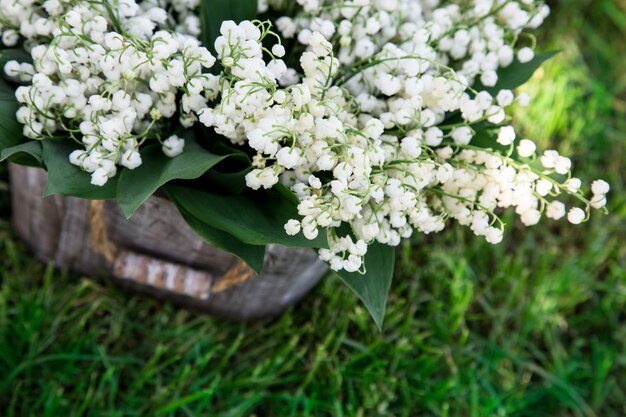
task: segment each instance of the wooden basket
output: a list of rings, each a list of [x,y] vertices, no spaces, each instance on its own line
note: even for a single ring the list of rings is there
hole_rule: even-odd
[[[113,279],[116,283],[137,292],[227,318],[241,320],[250,320],[278,315],[309,292],[328,269],[312,249],[289,248],[278,245],[268,245],[263,272],[259,277],[243,262],[233,255],[205,244],[186,223],[172,203],[163,197],[151,197],[128,221],[112,201],[102,202],[69,197],[56,196],[41,198],[47,182],[47,173],[40,169],[10,164],[13,216],[13,224],[17,233],[28,245],[39,260],[53,263],[61,268],[99,278]]]

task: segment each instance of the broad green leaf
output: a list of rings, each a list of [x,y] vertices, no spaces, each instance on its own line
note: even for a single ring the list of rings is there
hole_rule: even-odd
[[[243,242],[253,245],[262,245],[275,243],[293,247],[311,247],[316,248],[327,247],[326,237],[323,230],[315,240],[309,240],[300,234],[296,236],[288,236],[284,230],[284,225],[290,218],[299,218],[296,207],[279,193],[275,191],[260,191],[244,195],[219,195],[184,187],[167,185],[166,190],[170,197],[182,210],[210,226],[224,231],[234,236]]]
[[[23,136],[22,131],[22,127],[16,119],[16,113],[19,107],[14,94],[14,88],[4,81],[5,80],[0,79],[0,151],[19,144],[22,140]]]
[[[214,191],[220,194],[239,194],[246,189],[245,175],[253,169],[249,167],[237,172],[223,172],[219,171],[215,168],[207,171],[203,178],[206,180],[211,191]],[[233,158],[230,156],[229,161]]]
[[[68,139],[66,140],[46,140],[42,141],[43,151],[43,160],[48,172],[48,182],[47,187],[44,193],[44,197],[56,194],[98,200],[113,199],[115,198],[118,176],[112,178],[103,186],[96,186],[91,184],[91,178],[90,174],[73,165],[69,161],[69,154],[76,149],[76,144],[72,141]]]
[[[257,274],[260,274],[264,263],[265,246],[261,245],[252,245],[244,243],[235,237],[219,229],[212,227],[196,218],[179,207],[178,207],[183,217],[192,229],[204,240],[209,244],[231,253],[237,256],[247,263]]]
[[[299,200],[296,194],[294,193],[287,187],[283,184],[279,183],[274,186],[274,190],[275,189],[279,192],[288,200],[293,204],[297,206],[299,204]]]
[[[42,149],[41,142],[34,140],[2,150],[0,157],[0,162],[7,160],[7,159],[19,164],[31,166],[41,167],[43,162]]]
[[[201,31],[201,40],[205,47],[209,48],[213,52],[215,52],[214,47],[215,40],[220,36],[220,28],[223,21],[232,20],[238,23],[244,20],[253,20],[257,15],[257,9],[258,5],[257,0],[201,0],[200,7]]]
[[[19,105],[15,97],[15,86],[0,78],[0,151],[17,145],[23,140],[22,125],[16,120],[16,115]],[[20,62],[32,62],[31,55],[21,48],[11,48],[9,49],[0,50],[0,71],[4,76],[4,67],[7,62],[13,60]]]
[[[207,171],[203,177],[203,184],[208,192],[215,192],[219,194],[239,194],[246,189],[245,177],[252,169],[250,156],[240,147],[232,144],[229,139],[202,125],[197,125],[195,132],[195,138],[213,154],[228,156],[228,159],[220,163],[211,169]]]
[[[209,128],[202,125],[197,125],[195,128],[195,136],[207,149],[216,154],[221,155],[228,155],[232,157],[237,157],[239,162],[250,165],[251,161],[249,156],[241,147],[233,144],[230,140],[223,136],[216,133],[213,128]]]
[[[492,128],[494,127],[492,126],[487,127],[483,126],[479,127],[476,125],[474,125],[475,133],[471,140],[471,145],[486,149],[508,149],[508,146],[506,147],[497,143],[497,130]]]
[[[480,83],[478,81],[474,87],[477,91],[484,90],[492,93],[496,93],[503,89],[507,89],[512,90],[524,84],[543,63],[558,53],[558,51],[550,51],[544,53],[536,54],[532,60],[526,63],[522,63],[515,59],[513,63],[507,67],[503,68],[498,71],[498,81],[494,87],[485,87]]]
[[[177,179],[185,179],[189,180],[198,178],[226,157],[216,155],[202,148],[195,140],[188,138],[185,145],[184,152],[172,159],[164,154],[159,144],[148,145],[141,152],[143,164],[134,170],[126,169],[122,171],[118,182],[117,201],[125,216],[130,217],[136,210],[143,203],[158,189],[170,181]]]
[[[32,63],[32,56],[25,49],[21,48],[8,48],[0,51],[0,70],[4,76],[4,68],[5,64],[9,61],[15,60],[21,63]]]
[[[379,243],[375,243],[369,246],[368,251],[365,256],[365,260],[366,274],[359,274],[358,272],[350,273],[343,270],[337,273],[340,278],[362,301],[379,329],[382,329],[386,307],[387,299],[393,276],[395,257],[395,252],[393,247]]]

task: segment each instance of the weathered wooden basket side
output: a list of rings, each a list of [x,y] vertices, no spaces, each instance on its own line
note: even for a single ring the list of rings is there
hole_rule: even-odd
[[[151,197],[128,221],[113,202],[97,202],[69,197],[56,196],[41,198],[48,179],[44,170],[10,164],[10,168],[14,228],[39,260],[53,263],[61,268],[99,278],[112,279],[122,286],[147,295],[231,319],[250,320],[278,315],[309,292],[327,270],[325,264],[319,260],[313,250],[292,248],[275,245],[268,246],[263,272],[259,278],[237,257],[205,244],[189,227],[169,200],[158,197]]]

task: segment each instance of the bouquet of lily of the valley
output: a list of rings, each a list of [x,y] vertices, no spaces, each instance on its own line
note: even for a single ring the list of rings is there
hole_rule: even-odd
[[[555,220],[565,217],[574,225],[588,219],[591,208],[604,208],[609,185],[600,179],[591,184],[591,193],[582,192],[581,181],[571,174],[571,160],[554,151],[539,152],[533,140],[519,138],[505,109],[515,103],[526,106],[530,97],[513,92],[553,53],[535,53],[535,39],[528,31],[537,28],[550,13],[545,3],[531,0],[143,0],[0,0],[1,61],[2,67],[0,145],[3,159],[43,167],[49,172],[47,193],[115,200],[128,217],[158,189],[174,202],[193,229],[209,243],[236,254],[258,272],[263,263],[263,245],[272,244],[313,248],[362,299],[380,324],[394,266],[394,247],[416,233],[435,234],[456,221],[494,245],[504,238],[500,211],[511,207],[527,227],[538,223],[542,216]]]

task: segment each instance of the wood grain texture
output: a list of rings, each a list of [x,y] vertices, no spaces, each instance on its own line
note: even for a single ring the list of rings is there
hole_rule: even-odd
[[[309,292],[328,269],[313,250],[271,245],[267,248],[263,273],[258,277],[235,256],[205,244],[186,223],[172,203],[163,197],[151,197],[128,221],[113,202],[104,202],[103,211],[108,237],[118,249],[114,259],[106,259],[91,246],[90,201],[71,197],[55,196],[41,198],[46,185],[46,174],[44,170],[10,164],[10,168],[14,230],[25,241],[38,259],[56,264],[60,268],[101,279],[112,279],[119,285],[137,292],[231,319],[251,320],[278,315]]]

